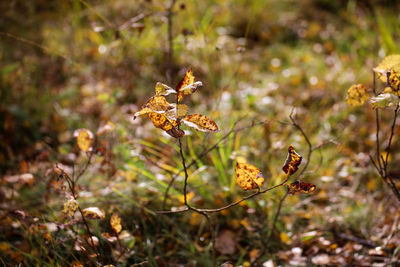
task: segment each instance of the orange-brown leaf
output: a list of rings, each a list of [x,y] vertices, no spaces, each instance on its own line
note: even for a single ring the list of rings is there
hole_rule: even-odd
[[[300,164],[302,160],[302,158],[299,154],[298,155],[291,144],[288,149],[288,155],[285,162],[284,167],[283,165],[282,169],[286,174],[291,175],[295,173],[298,169],[298,167]]]
[[[178,93],[178,100],[179,102],[182,101],[184,95],[188,95],[191,94],[196,91],[196,90],[198,86],[202,86],[202,82],[199,81],[195,82],[195,77],[193,74],[192,70],[187,70],[184,77],[182,79],[179,83],[176,88],[176,90]]]
[[[310,193],[314,191],[315,191],[316,187],[314,184],[302,182],[300,181],[296,181],[288,185],[288,193],[294,195],[300,193]]]
[[[258,168],[253,165],[245,163],[237,163],[235,168],[236,182],[243,190],[255,189],[259,187],[261,187],[264,182],[264,178],[261,172]]]
[[[114,213],[111,218],[110,220],[110,224],[112,228],[116,234],[120,233],[122,229],[121,221],[121,217],[116,213]]]
[[[185,134],[186,133],[182,130],[176,127],[175,127],[171,129],[167,131],[166,131],[169,135],[175,138],[180,138],[184,136]]]
[[[90,150],[93,140],[93,134],[90,130],[86,129],[79,129],[75,131],[74,136],[78,137],[77,138],[77,144],[78,146],[81,150],[86,152]]]
[[[166,100],[164,96],[158,96],[156,95],[149,99],[147,103],[142,107],[142,109],[134,114],[134,120],[137,116],[141,116],[146,115],[150,113],[165,113],[169,108],[170,103]]]
[[[191,127],[197,130],[205,132],[211,132],[215,133],[219,131],[217,124],[206,116],[199,114],[191,114],[193,115],[189,115],[182,119],[182,122],[189,127]]]

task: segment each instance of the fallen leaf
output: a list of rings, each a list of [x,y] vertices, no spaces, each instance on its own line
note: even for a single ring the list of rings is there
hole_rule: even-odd
[[[315,256],[313,256],[311,260],[313,264],[318,265],[326,265],[330,263],[330,258],[328,254],[319,254]]]
[[[235,253],[236,249],[236,245],[237,241],[236,240],[236,236],[234,232],[230,230],[223,230],[217,235],[215,243],[215,249],[220,253],[224,255],[232,255]]]
[[[105,217],[105,212],[96,207],[88,207],[90,208],[86,208],[82,211],[84,216],[90,219],[104,219]]]
[[[113,236],[109,233],[103,233],[101,234],[103,238],[112,243],[116,241],[117,241],[118,238],[115,236]]]
[[[5,176],[3,179],[5,182],[10,183],[17,183],[23,185],[25,184],[29,186],[34,182],[34,176],[30,173],[26,173],[22,174],[9,176]]]

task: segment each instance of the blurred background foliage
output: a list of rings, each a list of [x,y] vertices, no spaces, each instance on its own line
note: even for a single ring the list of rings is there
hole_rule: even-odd
[[[300,132],[290,125],[288,117],[294,106],[297,123],[303,128],[314,147],[319,147],[312,155],[309,167],[301,179],[316,184],[318,189],[314,195],[289,197],[284,201],[282,213],[262,261],[287,262],[294,265],[319,264],[317,256],[327,255],[331,263],[340,265],[344,262],[386,263],[398,257],[399,236],[391,231],[400,215],[396,201],[375,173],[367,156],[375,147],[373,111],[366,106],[351,108],[345,102],[346,90],[357,81],[372,87],[372,69],[386,55],[399,52],[399,5],[397,1],[270,0],[266,1],[230,0],[177,1],[172,10],[172,55],[169,51],[168,28],[168,1],[155,0],[137,1],[112,0],[28,1],[13,0],[0,2],[0,166],[3,176],[28,172],[34,175],[35,181],[27,186],[4,182],[1,191],[2,204],[1,241],[8,242],[23,257],[4,257],[6,263],[64,264],[80,257],[72,248],[74,240],[61,230],[51,232],[53,245],[63,240],[68,250],[46,248],[44,237],[26,234],[34,221],[14,221],[6,212],[22,209],[44,224],[63,225],[69,220],[61,214],[64,193],[51,187],[52,179],[45,171],[59,161],[68,170],[84,164],[87,158],[77,147],[72,133],[79,128],[88,128],[95,132],[102,125],[112,123],[114,130],[102,136],[100,141],[106,152],[96,155],[80,183],[79,203],[83,206],[95,205],[104,208],[108,217],[116,210],[121,214],[127,237],[124,241],[129,250],[120,259],[122,265],[148,261],[154,265],[186,264],[204,266],[211,265],[208,228],[205,220],[193,213],[157,217],[151,210],[161,210],[164,193],[172,176],[181,166],[177,141],[153,127],[149,120],[132,120],[132,115],[153,95],[155,82],[160,81],[175,87],[187,68],[192,68],[196,77],[205,85],[185,101],[191,112],[204,114],[215,120],[222,132],[214,135],[191,131],[183,138],[187,159],[197,161],[190,170],[189,191],[194,205],[200,207],[217,207],[245,196],[235,184],[233,172],[237,157],[244,158],[263,172],[267,186],[277,184],[282,178],[281,168],[291,143],[304,158],[307,153],[307,144]],[[217,230],[218,262],[230,261],[236,265],[251,263],[269,228],[283,190],[279,189],[212,217]],[[199,153],[222,137],[240,117],[239,127],[262,121],[267,122],[233,134],[205,157],[198,158]],[[182,205],[183,177],[177,177],[165,205],[168,209]],[[376,246],[358,246],[356,241],[339,237],[338,232],[369,241],[385,248],[382,254],[369,252]],[[97,236],[107,227],[107,222],[91,223]],[[383,126],[389,125],[391,113],[382,116]],[[107,241],[101,240],[104,251],[113,250]],[[397,178],[400,170],[395,164],[390,170]],[[394,152],[391,163],[399,162],[400,155]],[[105,252],[114,264],[118,256]],[[400,147],[395,139],[393,152]]]

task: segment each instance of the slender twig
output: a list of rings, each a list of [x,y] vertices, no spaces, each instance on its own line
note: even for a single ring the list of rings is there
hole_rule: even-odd
[[[305,164],[303,168],[299,173],[297,176],[297,177],[301,176],[308,167],[311,157],[312,151],[313,153],[313,148],[311,143],[307,135],[302,128],[295,120],[293,116],[293,110],[295,109],[292,109],[292,111],[289,116],[290,120],[291,120],[292,124],[295,128],[299,130],[302,135],[307,143],[308,147],[307,159]]]
[[[157,214],[163,214],[180,213],[187,212],[185,211],[191,210],[199,212],[214,213],[222,211],[230,208],[237,205],[246,200],[254,197],[258,195],[263,194],[276,188],[285,185],[288,180],[290,176],[288,174],[285,179],[285,180],[278,184],[263,190],[257,189],[257,191],[235,202],[229,204],[225,206],[218,208],[210,209],[206,209],[196,208],[192,206],[184,208],[179,210],[163,211],[156,211]]]
[[[173,64],[173,35],[172,31],[173,25],[173,8],[176,2],[176,0],[172,0],[170,4],[167,9],[167,25],[168,43],[167,66],[167,79],[170,84],[171,81],[171,76]]]
[[[383,161],[381,164],[380,151],[380,137],[379,139],[380,133],[380,125],[379,114],[379,110],[375,108],[376,129],[376,141],[377,159],[377,164],[379,167],[380,173],[382,176],[382,167]],[[376,83],[376,75],[374,71],[373,72],[373,92],[375,96],[377,96]]]
[[[196,164],[197,160],[200,159],[205,156],[210,152],[215,149],[218,148],[221,143],[230,137],[232,133],[236,133],[253,127],[257,125],[263,124],[267,123],[265,122],[267,121],[257,122],[252,121],[252,123],[243,127],[235,128],[236,126],[243,118],[239,118],[234,124],[231,129],[212,145],[209,147],[205,148],[202,152],[198,154],[196,159],[194,159],[187,164],[186,167],[187,169],[191,167]],[[165,191],[164,196],[162,207],[162,210],[165,210],[166,206],[166,202],[168,198],[169,192],[169,191],[177,177],[181,174],[180,173],[184,171],[185,170],[181,169],[178,172],[173,175]]]
[[[377,155],[376,156],[377,160],[376,162],[370,154],[370,159],[375,168],[378,172],[384,182],[389,185],[395,196],[400,202],[400,192],[393,180],[392,177],[388,176],[388,170],[387,172],[389,156],[390,154],[392,141],[394,136],[394,132],[399,111],[400,105],[398,102],[397,104],[394,113],[391,129],[385,156],[381,155],[380,142],[379,138],[380,132],[380,128],[379,109],[377,108],[375,109],[376,125],[376,151]],[[375,71],[373,72],[373,91],[376,97],[377,94],[376,87]],[[390,85],[389,80],[387,83]]]
[[[188,174],[186,166],[185,159],[183,152],[181,139],[179,137],[178,139],[179,143],[180,153],[181,158],[184,171],[185,176],[184,185],[184,191],[183,189],[184,195],[184,205],[189,207],[188,208],[190,209],[190,206],[187,201],[187,188]]]
[[[396,110],[395,108],[393,120],[391,128],[391,132],[390,135],[387,149],[386,154],[385,161],[384,159],[385,175],[386,173],[388,161],[389,156],[391,147],[392,139],[394,135],[394,132],[397,118],[400,106],[400,103],[397,103]]]
[[[75,178],[74,181],[74,183],[77,183],[78,181],[86,171],[87,169],[91,163],[92,157],[94,153],[95,152],[91,151],[88,154],[88,159],[87,161]]]
[[[213,225],[210,218],[209,214],[205,213],[201,213],[206,219],[209,225],[211,236],[212,254],[213,266],[216,266],[216,253],[215,242],[216,238],[215,237],[215,233]]]
[[[99,256],[100,254],[95,244],[93,239],[93,235],[82,211],[79,205],[78,206],[78,210],[82,218],[82,222],[83,222],[85,226],[91,242],[90,243],[85,239],[86,242],[92,249],[96,254],[96,256]],[[74,181],[70,178],[68,174],[64,172],[64,176],[68,184],[68,186],[74,200],[77,200],[77,197],[75,189],[75,185]]]
[[[0,31],[0,35],[1,35],[14,39],[18,41],[26,44],[31,45],[40,49],[49,54],[53,54],[68,61],[72,61],[71,59],[60,53],[54,51],[50,49],[50,48],[35,42],[12,34],[7,32],[4,32]]]
[[[376,142],[377,158],[377,162],[380,169],[381,170],[383,169],[381,161],[381,159],[380,154],[381,156],[380,149],[380,142],[379,138],[380,134],[380,125],[379,114],[379,110],[377,109],[375,109],[376,125]]]
[[[269,243],[272,237],[273,231],[275,230],[276,224],[280,215],[282,205],[284,201],[288,195],[288,191],[286,191],[284,195],[280,198],[278,205],[272,224],[271,224],[268,236],[264,239],[263,237],[262,242],[263,246],[261,251],[259,252],[258,257],[254,260],[253,265],[259,260],[261,259],[261,258],[265,253],[267,246]]]

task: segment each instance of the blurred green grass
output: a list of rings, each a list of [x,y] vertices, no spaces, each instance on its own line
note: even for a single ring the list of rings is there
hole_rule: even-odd
[[[200,207],[221,206],[245,195],[234,183],[235,157],[243,157],[261,169],[268,185],[278,184],[288,145],[293,144],[298,152],[306,157],[307,145],[297,129],[279,122],[287,122],[292,107],[296,107],[296,120],[303,127],[314,147],[333,139],[338,145],[328,144],[313,153],[308,170],[301,179],[315,183],[319,189],[315,196],[287,198],[277,227],[278,231],[288,233],[293,241],[302,232],[339,226],[369,239],[377,224],[363,224],[363,220],[378,221],[383,212],[381,206],[387,199],[387,191],[377,179],[373,195],[364,185],[366,180],[375,178],[374,170],[364,162],[359,153],[367,155],[373,147],[371,113],[366,107],[349,108],[344,101],[347,88],[357,81],[372,85],[371,69],[386,55],[398,52],[398,4],[385,1],[368,6],[359,1],[218,1],[214,0],[177,2],[173,18],[173,56],[172,75],[168,78],[166,5],[165,1],[73,1],[63,4],[15,1],[15,5],[0,4],[5,13],[0,20],[0,31],[9,33],[18,38],[1,35],[0,52],[1,116],[0,161],[3,175],[18,173],[21,160],[29,162],[36,178],[35,184],[12,199],[10,206],[24,208],[44,222],[63,222],[63,218],[55,216],[60,213],[64,199],[61,193],[47,193],[49,201],[40,196],[46,192],[44,169],[55,162],[66,161],[74,153],[77,163],[84,164],[85,156],[77,151],[72,132],[78,128],[97,129],[100,124],[111,121],[117,126],[113,134],[106,139],[112,143],[112,163],[117,171],[111,172],[111,165],[101,170],[103,157],[99,156],[82,179],[81,191],[89,192],[79,199],[82,206],[101,205],[109,212],[117,210],[122,214],[125,227],[136,239],[133,249],[138,253],[129,255],[126,265],[146,260],[179,263],[189,259],[201,266],[211,265],[210,248],[198,249],[194,244],[208,245],[207,226],[204,221],[196,222],[190,214],[156,217],[149,211],[161,209],[164,192],[171,178],[171,173],[181,169],[178,146],[175,141],[145,120],[133,121],[129,114],[138,110],[153,93],[155,82],[160,81],[175,86],[187,68],[193,68],[196,77],[205,84],[188,101],[190,112],[205,114],[216,121],[222,133],[214,135],[192,132],[183,139],[187,161],[196,160],[196,164],[190,169],[189,192],[194,192],[193,204]],[[233,260],[237,266],[249,260],[249,252],[260,243],[260,233],[236,222],[248,218],[250,225],[268,229],[283,191],[279,189],[259,197],[214,218],[218,230],[229,229],[238,230],[238,254],[234,256],[221,255],[218,261]],[[267,125],[253,127],[231,136],[205,157],[196,158],[201,151],[218,140],[244,114],[247,118],[241,124],[267,120]],[[167,203],[169,208],[181,205],[183,178],[182,173],[173,184]],[[276,258],[274,252],[295,244],[281,242],[277,233],[265,258]],[[144,16],[139,25],[124,29],[118,28],[129,19],[139,15]],[[40,265],[45,263],[43,241],[39,241],[41,254],[28,260]],[[60,253],[51,265],[61,264],[67,256],[54,248],[55,253]],[[50,155],[46,161],[38,159],[37,155],[48,148]],[[101,225],[92,223],[97,236],[103,231]],[[163,230],[159,233],[155,228],[160,222]],[[12,237],[5,235],[1,239],[12,241]],[[360,199],[361,203],[353,202],[353,198]],[[19,234],[20,239],[30,234]],[[349,212],[343,218],[342,210]],[[24,40],[35,42],[39,47]]]

